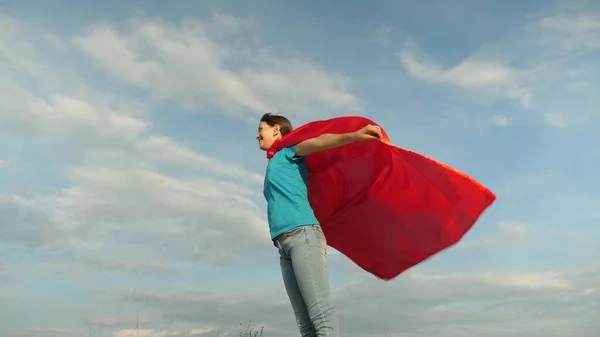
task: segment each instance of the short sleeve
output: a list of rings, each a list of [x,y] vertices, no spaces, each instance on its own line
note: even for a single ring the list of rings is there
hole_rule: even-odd
[[[291,161],[295,161],[299,160],[303,158],[302,156],[297,156],[296,153],[296,145],[292,145],[283,149],[284,152],[285,150],[285,155],[287,159]]]

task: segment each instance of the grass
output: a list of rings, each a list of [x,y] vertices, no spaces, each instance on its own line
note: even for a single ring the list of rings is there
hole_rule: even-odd
[[[240,331],[240,337],[262,337],[264,327],[260,326],[260,330],[255,330],[251,325],[251,321],[249,321],[247,326],[244,328],[240,322],[240,326],[243,328]]]
[[[262,337],[264,328],[265,327],[261,326],[260,329],[256,329],[251,325],[252,321],[249,321],[247,325],[247,326],[244,327],[242,323],[240,323],[239,328],[239,337]],[[220,335],[220,330],[215,336],[215,337],[219,337]]]

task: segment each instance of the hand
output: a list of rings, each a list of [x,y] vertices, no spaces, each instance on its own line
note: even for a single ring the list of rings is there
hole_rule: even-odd
[[[382,138],[382,132],[380,127],[375,125],[368,125],[353,133],[355,134],[353,134],[355,140],[359,141],[372,140],[381,140]]]

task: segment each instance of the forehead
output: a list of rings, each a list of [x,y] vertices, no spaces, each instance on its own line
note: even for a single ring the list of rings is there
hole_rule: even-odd
[[[258,130],[267,129],[265,128],[270,128],[272,127],[267,124],[268,123],[262,122],[260,122],[258,126]]]

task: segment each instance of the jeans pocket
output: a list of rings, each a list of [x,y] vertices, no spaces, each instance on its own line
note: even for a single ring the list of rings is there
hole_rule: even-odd
[[[311,226],[313,231],[314,238],[319,247],[324,250],[324,251],[326,255],[327,242],[326,238],[322,229],[320,225],[313,225],[315,226]]]
[[[316,234],[318,238],[322,240],[326,240],[326,238],[323,231],[321,226],[319,225],[315,225],[314,227],[313,225]]]

